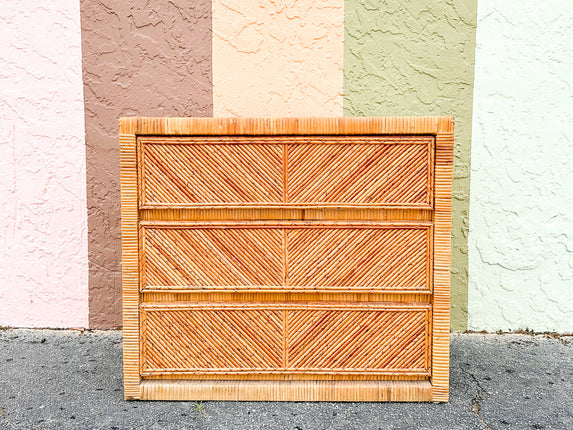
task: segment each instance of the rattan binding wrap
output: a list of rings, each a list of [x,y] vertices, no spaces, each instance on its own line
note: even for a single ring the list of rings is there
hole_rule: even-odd
[[[120,124],[122,215],[124,338],[124,383],[126,399],[171,400],[402,401],[448,401],[449,376],[450,237],[453,158],[453,119],[448,117],[415,118],[121,118]]]

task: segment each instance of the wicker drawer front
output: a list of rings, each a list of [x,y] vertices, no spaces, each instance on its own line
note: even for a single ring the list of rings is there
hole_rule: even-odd
[[[315,139],[291,137],[260,138],[219,137],[173,138],[143,137],[139,139],[141,146],[140,201],[141,207],[182,207],[205,206],[261,206],[330,206],[417,207],[430,208],[432,204],[432,158],[434,138],[422,136],[394,137],[323,137]]]
[[[360,374],[427,375],[429,371],[429,306],[379,305],[332,305],[262,304],[240,305],[205,303],[181,303],[176,305],[144,304],[142,332],[142,372],[145,376],[175,373],[252,373],[269,374],[284,373],[325,374]]]
[[[411,225],[381,224],[327,224],[290,222],[269,226],[253,224],[230,224],[152,225],[142,227],[143,261],[143,288],[160,290],[183,289],[318,290],[357,291],[361,290],[398,291],[429,291],[431,283],[431,224]]]

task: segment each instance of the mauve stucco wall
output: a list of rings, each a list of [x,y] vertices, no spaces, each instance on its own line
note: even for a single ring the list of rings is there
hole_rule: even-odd
[[[87,157],[87,188],[89,236],[89,252],[90,328],[107,328],[121,325],[121,255],[118,118],[122,116],[212,116],[211,47],[211,0],[184,1],[162,0],[137,1],[81,0],[82,41]]]
[[[264,116],[268,117],[293,116],[342,116],[342,81],[344,0],[310,0],[267,2],[236,0],[213,0],[213,54],[214,116]]]
[[[453,195],[452,250],[452,315],[452,330],[465,330],[467,322],[467,239],[469,215],[470,171],[470,142],[472,122],[472,102],[477,0],[442,0],[420,1],[392,0],[375,2],[362,0],[346,0],[345,7],[344,74],[344,115],[349,116],[390,116],[453,115],[455,119],[455,149]]]
[[[79,2],[62,0],[29,1],[11,0],[1,3],[0,16],[0,201],[0,326],[41,327],[86,327],[88,322],[88,284],[85,155],[81,63]]]
[[[501,2],[493,0],[479,0],[472,147],[471,201],[469,247],[469,328],[476,330],[511,330],[528,328],[537,331],[573,332],[573,149],[573,51],[571,47],[573,30],[573,4],[570,0]]]

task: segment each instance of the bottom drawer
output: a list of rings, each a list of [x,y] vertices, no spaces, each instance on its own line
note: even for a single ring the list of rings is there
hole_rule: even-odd
[[[294,374],[322,375],[326,374],[389,375],[429,375],[429,334],[430,305],[378,304],[235,304],[178,302],[180,303],[145,303],[141,305],[141,370],[142,376],[184,374]]]

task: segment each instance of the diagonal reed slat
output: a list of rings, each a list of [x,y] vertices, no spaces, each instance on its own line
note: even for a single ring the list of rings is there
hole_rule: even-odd
[[[399,370],[412,369],[423,369],[426,357],[425,338],[425,320],[426,316],[424,312],[358,312],[309,311],[289,311],[289,344],[288,355],[291,366],[296,368],[317,369],[389,369]]]
[[[281,169],[282,157],[282,147],[277,145],[170,145],[152,144],[143,146],[144,180],[145,182],[143,204],[166,203],[239,203],[262,202],[278,202],[282,200],[283,189]]]
[[[312,145],[294,145],[289,148],[287,192],[291,203],[302,203],[405,204],[430,204],[426,189],[429,178],[428,141],[423,144],[399,145],[346,145],[334,144]],[[411,187],[416,183],[416,188]]]
[[[166,312],[148,312],[146,316],[146,336],[143,343],[143,351],[145,362],[144,372],[160,369],[192,369],[201,370],[234,369],[238,370],[251,369],[272,369],[280,367],[283,359],[282,347],[283,343],[282,322],[272,311],[264,310],[196,311],[177,310]]]

